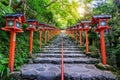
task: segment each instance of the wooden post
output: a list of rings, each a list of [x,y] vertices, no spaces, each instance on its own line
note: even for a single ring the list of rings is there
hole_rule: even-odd
[[[88,30],[86,30],[85,34],[86,32],[86,54],[88,54],[88,43],[89,45],[88,40]]]
[[[45,33],[44,36],[44,42],[46,45],[46,38],[47,34],[46,36],[46,30],[43,32]]]
[[[106,64],[106,51],[105,47],[104,34],[104,30],[101,30],[100,33],[100,38],[101,48],[102,58],[102,62],[105,66]]]
[[[50,36],[49,29],[47,33],[48,37],[47,35],[48,39],[47,37],[48,40],[47,40],[49,43],[49,38]]]
[[[82,46],[82,30],[79,31],[80,41],[80,46]]]
[[[13,72],[14,70],[14,60],[15,50],[16,38],[16,32],[15,31],[11,31],[10,42],[10,48],[9,57],[9,61],[8,66],[10,70],[10,72]]]
[[[41,49],[42,45],[42,30],[40,30],[39,40],[41,41],[39,41],[40,47]]]
[[[32,57],[32,53],[33,41],[33,30],[30,30],[30,57]]]
[[[78,34],[76,30],[76,43],[78,43]]]

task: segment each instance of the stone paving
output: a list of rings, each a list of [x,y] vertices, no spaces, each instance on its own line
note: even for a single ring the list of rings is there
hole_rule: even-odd
[[[70,40],[71,39],[63,34],[61,34],[55,40],[54,39],[50,45],[44,47],[44,52],[41,52],[37,54],[34,54],[34,58],[30,60],[28,60],[28,64],[21,66],[19,75],[17,77],[13,77],[17,80],[61,80],[60,78],[61,72],[61,42],[63,37],[64,45],[64,71],[65,69],[64,74],[65,80],[117,80],[117,77],[114,75],[109,71],[100,70],[95,67],[94,64],[100,61],[97,59],[88,57],[80,51],[78,47],[74,42]],[[18,78],[19,76],[19,79]]]
[[[94,65],[90,64],[89,65],[87,64],[65,64],[65,78],[68,78],[65,80],[116,80],[116,78],[111,72],[107,71],[102,71],[96,68]],[[45,80],[60,80],[59,77],[60,77],[61,65],[51,64],[27,64],[29,65],[25,65],[21,67],[22,75],[23,78],[30,79]]]

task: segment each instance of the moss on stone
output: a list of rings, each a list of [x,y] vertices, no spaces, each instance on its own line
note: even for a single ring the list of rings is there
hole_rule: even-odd
[[[101,64],[103,63],[99,63],[94,65],[96,66],[96,67],[102,70],[116,71],[115,70],[115,68],[107,64],[108,65]]]

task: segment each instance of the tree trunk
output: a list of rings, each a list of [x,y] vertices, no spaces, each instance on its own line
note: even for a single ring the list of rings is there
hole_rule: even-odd
[[[12,0],[9,0],[9,6],[11,6],[12,2]]]
[[[26,8],[27,4],[26,6],[26,0],[25,0],[24,5],[24,15],[26,18]]]

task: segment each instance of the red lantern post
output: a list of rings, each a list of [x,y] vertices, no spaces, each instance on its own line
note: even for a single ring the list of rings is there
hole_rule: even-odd
[[[28,30],[30,31],[30,57],[32,57],[32,53],[33,41],[33,32],[36,31],[36,26],[38,26],[38,21],[35,19],[29,19],[31,20],[27,20],[28,25],[29,25],[27,29]]]
[[[91,21],[81,21],[81,25],[83,26],[83,30],[85,31],[86,39],[86,54],[88,54],[89,49],[88,45],[89,47],[89,43],[88,40],[89,42],[88,37],[88,31],[91,29],[90,26]]]
[[[72,38],[75,39],[75,27],[74,25],[71,29],[72,34]]]
[[[38,27],[40,31],[39,39],[40,49],[42,46],[42,32],[44,28],[45,24],[43,23],[39,23],[39,27]]]
[[[48,41],[50,41],[50,26],[48,29]]]
[[[10,45],[9,58],[8,66],[10,70],[10,72],[13,72],[14,70],[14,59],[15,51],[16,37],[16,33],[19,32],[23,32],[22,27],[22,23],[25,22],[25,19],[23,14],[9,14],[5,16],[6,20],[6,24],[5,28],[2,28],[2,30],[9,31],[11,33],[10,38]]]
[[[95,32],[100,32],[100,38],[101,48],[102,58],[102,62],[105,66],[107,64],[106,59],[106,51],[105,46],[104,35],[104,31],[107,29],[109,29],[108,23],[108,19],[112,18],[111,17],[110,15],[96,15],[92,17],[92,23],[97,25],[97,29],[96,27]]]
[[[45,25],[44,28],[44,42],[46,45],[47,41],[47,25]]]
[[[76,40],[76,43],[78,43],[78,29],[79,29],[77,25],[74,27],[74,28]]]
[[[79,30],[79,36],[80,42],[80,46],[82,46],[82,34],[83,28],[81,24],[82,23],[78,23],[77,25]]]
[[[53,27],[49,25],[48,28],[48,40],[49,42],[52,37],[51,36],[53,28]]]
[[[50,34],[51,36],[50,31],[52,30],[52,26],[51,25],[47,25],[47,41],[51,40],[50,39]]]

